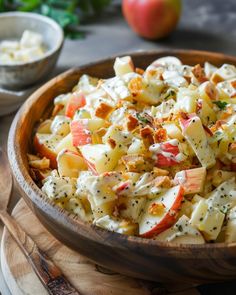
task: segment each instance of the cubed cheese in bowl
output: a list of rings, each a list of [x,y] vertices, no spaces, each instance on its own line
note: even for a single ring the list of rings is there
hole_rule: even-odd
[[[11,88],[22,89],[41,80],[43,78],[49,74],[55,65],[62,47],[64,38],[62,29],[60,27],[56,22],[47,17],[32,13],[16,12],[9,12],[7,13],[1,13],[0,18],[0,85],[6,88]]]

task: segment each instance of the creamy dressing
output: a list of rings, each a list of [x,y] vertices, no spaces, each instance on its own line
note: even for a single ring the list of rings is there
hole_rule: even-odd
[[[163,143],[157,143],[150,146],[149,150],[154,153],[153,158],[153,159],[157,159],[157,155],[160,154],[161,154],[166,158],[172,159],[173,160],[179,163],[186,159],[186,157],[181,151],[180,153],[180,148],[181,146],[178,140],[176,139],[171,139],[173,140],[166,141],[165,144],[169,144],[173,146],[177,146],[179,148],[179,152],[176,156],[173,154],[164,150],[163,149]]]

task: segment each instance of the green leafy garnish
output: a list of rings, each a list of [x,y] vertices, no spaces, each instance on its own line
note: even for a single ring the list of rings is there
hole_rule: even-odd
[[[166,96],[164,98],[164,100],[170,99],[169,98],[174,96],[175,94],[176,93],[172,90],[168,91],[170,92],[167,92]]]
[[[228,103],[223,101],[214,101],[212,102],[218,106],[220,110],[224,110]]]
[[[79,32],[77,26],[79,25],[81,18],[84,19],[92,14],[99,13],[103,9],[110,4],[111,0],[0,0],[0,12],[11,11],[16,11],[35,12],[49,17],[57,21],[60,26],[64,29],[66,36],[72,39],[77,39],[83,37],[83,33]]]
[[[147,118],[143,116],[139,113],[136,114],[138,120],[142,122],[147,124],[151,122],[147,119]]]

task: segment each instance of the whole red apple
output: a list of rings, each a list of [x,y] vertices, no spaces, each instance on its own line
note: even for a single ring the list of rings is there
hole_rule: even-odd
[[[145,38],[152,39],[157,39],[165,37],[173,31],[177,24],[180,17],[181,11],[181,0],[123,0],[122,7],[123,13],[127,21],[130,26],[136,33]]]

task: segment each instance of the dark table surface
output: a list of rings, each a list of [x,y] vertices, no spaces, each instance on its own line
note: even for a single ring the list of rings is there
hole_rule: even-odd
[[[66,42],[59,64],[63,68],[71,67],[113,54],[119,54],[135,50],[147,49],[170,48],[176,48],[195,49],[216,51],[234,55],[236,52],[236,0],[183,0],[183,10],[181,20],[177,28],[170,37],[159,41],[148,41],[141,38],[134,34],[123,19],[120,6],[120,1],[115,1],[115,4],[110,8],[108,12],[104,13],[98,18],[91,21],[88,26],[82,26],[82,30],[87,34],[84,40],[70,41]]]
[[[173,34],[169,37],[160,41],[148,41],[141,38],[134,34],[123,19],[120,6],[120,1],[115,1],[111,7],[99,17],[91,19],[86,25],[80,27],[85,34],[85,38],[78,40],[66,40],[57,68],[55,72],[61,72],[69,68],[112,55],[120,55],[123,53],[136,50],[148,50],[168,48],[177,48],[207,50],[221,52],[228,54],[236,55],[236,0],[183,0],[183,9],[181,21]],[[212,294],[219,295],[217,294],[231,295],[236,294],[236,283],[233,282],[225,284],[199,287],[198,290],[201,294],[208,295]],[[6,144],[8,131],[9,127],[14,115],[11,115],[0,118],[0,147]]]

